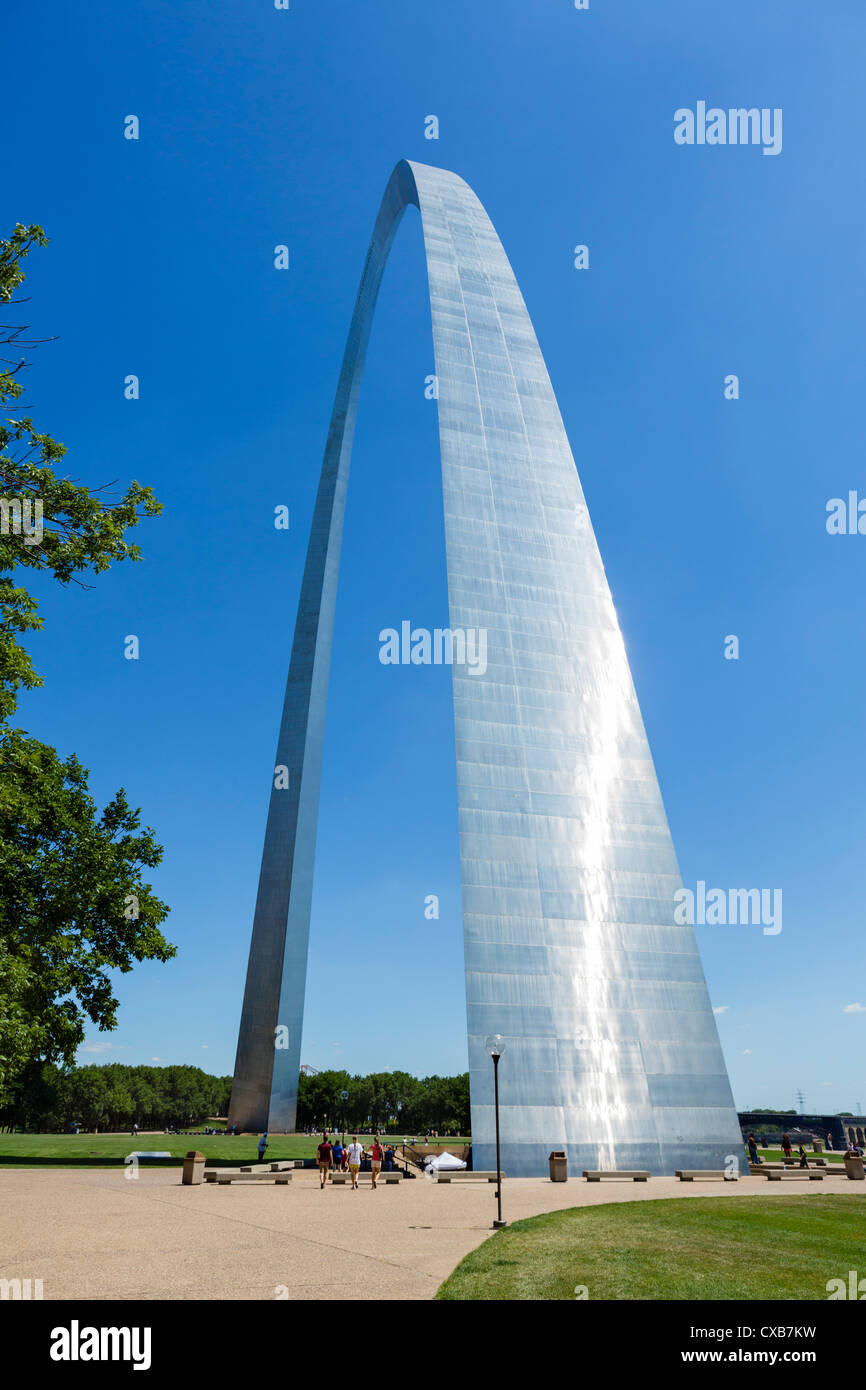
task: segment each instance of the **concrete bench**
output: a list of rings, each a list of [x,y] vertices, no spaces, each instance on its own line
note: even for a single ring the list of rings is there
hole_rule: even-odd
[[[204,1182],[212,1183],[292,1183],[292,1170],[276,1163],[271,1163],[270,1168],[204,1168]]]
[[[649,1180],[650,1174],[648,1170],[583,1170],[583,1177],[590,1181],[596,1182],[608,1179],[632,1180],[636,1182]]]
[[[393,1184],[401,1182],[402,1174],[398,1171],[382,1172],[377,1175],[377,1187],[380,1183]],[[329,1182],[338,1185],[344,1185],[351,1182],[351,1174],[331,1171],[329,1175]],[[358,1173],[358,1182],[372,1184],[372,1174],[367,1172]]]
[[[816,1168],[798,1168],[796,1172],[774,1173],[767,1173],[767,1180],[771,1183],[795,1183],[799,1180],[807,1179],[813,1183],[823,1183],[824,1177],[823,1173],[818,1173]]]
[[[291,1172],[261,1173],[237,1173],[217,1174],[215,1181],[217,1185],[229,1185],[233,1183],[247,1183],[260,1184],[264,1182],[274,1183],[276,1185],[287,1185],[291,1183],[292,1177]]]
[[[738,1174],[724,1170],[676,1170],[675,1176],[682,1181],[687,1182],[698,1180],[717,1180],[734,1181],[738,1180]]]
[[[263,1172],[277,1172],[290,1169],[293,1165],[291,1162],[285,1161],[278,1162],[274,1161],[267,1163],[263,1162],[258,1164],[241,1165],[239,1169],[240,1173]]]
[[[481,1170],[477,1171],[465,1170],[448,1170],[442,1171],[436,1170],[432,1179],[438,1183],[448,1183],[452,1181],[485,1181],[489,1183],[495,1183],[497,1179],[496,1171]],[[503,1180],[506,1176],[505,1171],[500,1174]]]

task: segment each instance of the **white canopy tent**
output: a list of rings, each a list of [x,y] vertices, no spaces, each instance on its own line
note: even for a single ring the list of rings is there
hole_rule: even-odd
[[[467,1165],[466,1163],[446,1151],[439,1155],[430,1157],[425,1164],[425,1171],[450,1171],[466,1169]]]

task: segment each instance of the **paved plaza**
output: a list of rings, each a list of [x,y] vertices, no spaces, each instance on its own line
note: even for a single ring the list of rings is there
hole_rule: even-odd
[[[297,1171],[288,1187],[269,1184],[181,1186],[179,1170],[142,1170],[137,1180],[127,1180],[123,1170],[6,1170],[0,1173],[0,1277],[42,1279],[45,1299],[273,1299],[282,1288],[291,1300],[428,1300],[461,1259],[490,1236],[495,1207],[494,1185],[472,1182],[435,1185],[421,1178],[377,1189],[328,1186],[322,1193],[315,1172]],[[821,1182],[769,1182],[761,1177],[745,1177],[737,1182],[681,1183],[672,1178],[653,1178],[647,1183],[570,1181],[558,1185],[541,1178],[507,1179],[503,1185],[503,1215],[510,1221],[557,1209],[614,1202],[715,1196],[747,1202],[750,1196],[810,1196],[836,1192],[858,1195],[864,1186],[837,1177]]]

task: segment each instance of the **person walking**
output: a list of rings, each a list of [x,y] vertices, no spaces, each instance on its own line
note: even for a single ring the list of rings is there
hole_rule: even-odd
[[[263,1162],[266,1148],[268,1143],[268,1132],[263,1132],[258,1142],[258,1154],[259,1162]]]
[[[348,1148],[348,1162],[352,1188],[353,1190],[357,1190],[358,1186],[357,1180],[363,1155],[363,1149],[356,1136],[353,1136],[353,1142]]]
[[[373,1141],[370,1151],[371,1165],[371,1186],[374,1191],[377,1185],[377,1178],[381,1171],[384,1155],[384,1151],[379,1141],[378,1135]]]
[[[786,1132],[782,1137],[782,1147],[785,1159],[790,1160],[792,1152],[792,1147],[790,1139]]]
[[[327,1132],[323,1132],[323,1138],[317,1149],[317,1162],[320,1174],[320,1189],[325,1189],[328,1173],[333,1163],[333,1150]]]
[[[798,1153],[800,1161],[799,1165],[801,1169],[808,1168],[808,1161],[806,1152],[802,1143],[800,1143],[798,1147]]]
[[[750,1133],[748,1137],[747,1145],[748,1149],[750,1162],[754,1165],[760,1164],[761,1160],[758,1151],[756,1140],[754,1134]]]
[[[335,1171],[342,1169],[342,1164],[344,1148],[339,1136],[337,1136],[332,1146],[333,1162]]]

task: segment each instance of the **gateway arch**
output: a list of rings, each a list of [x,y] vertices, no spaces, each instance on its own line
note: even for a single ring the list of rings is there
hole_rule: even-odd
[[[347,485],[364,358],[383,269],[402,214],[410,203],[420,209],[428,273],[438,397],[450,627],[487,630],[487,670],[453,666],[453,683],[474,1165],[494,1167],[493,1068],[483,1046],[487,1034],[504,1034],[508,1050],[499,1071],[503,1167],[512,1176],[544,1173],[550,1149],[566,1149],[572,1168],[718,1168],[743,1145],[693,929],[674,922],[674,896],[681,879],[619,626],[565,428],[525,304],[494,226],[469,186],[452,172],[402,160],[388,182],[369,247],[343,359],[311,528],[275,761],[287,771],[271,792],[232,1090],[230,1121],[247,1130],[292,1131],[295,1123],[326,700]]]

